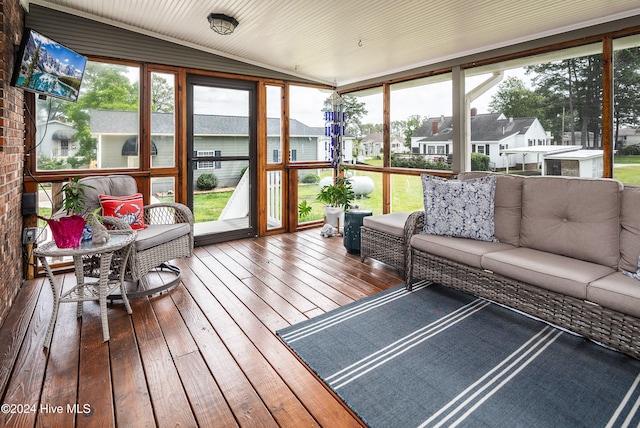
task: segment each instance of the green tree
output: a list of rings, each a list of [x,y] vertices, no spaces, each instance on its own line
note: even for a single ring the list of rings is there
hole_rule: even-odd
[[[542,107],[544,101],[543,97],[539,94],[527,88],[522,80],[516,77],[510,77],[499,85],[497,93],[493,96],[489,105],[490,112],[501,113],[508,117],[520,118],[529,117],[537,117],[539,118],[543,116]]]
[[[346,132],[353,135],[357,138],[360,138],[369,132],[364,132],[364,126],[362,123],[362,119],[368,112],[363,102],[358,101],[358,98],[352,95],[342,95],[343,106],[343,110],[345,113],[345,124]],[[332,97],[328,97],[324,103],[324,111],[332,111],[333,107]]]
[[[76,138],[79,148],[75,156],[68,158],[68,163],[74,168],[88,167],[97,157],[97,140],[91,136],[90,123],[90,109],[96,109],[126,111],[134,111],[138,109],[139,92],[137,84],[132,84],[126,74],[128,68],[118,65],[100,64],[89,62],[85,71],[81,94],[76,103],[64,103],[63,108],[63,113],[69,121],[73,123],[76,130]]]
[[[615,130],[614,141],[619,142],[619,129],[623,126],[630,126],[635,127],[640,126],[640,97],[636,94],[640,93],[640,48],[634,47],[615,51],[614,59],[614,118]]]
[[[407,148],[411,149],[411,138],[415,131],[420,128],[428,121],[428,117],[423,117],[419,115],[411,115],[404,121],[402,121],[403,124],[403,128],[400,135],[404,135],[404,143]]]
[[[174,89],[164,77],[156,73],[152,73],[152,100],[151,98],[152,105],[151,107],[153,112],[157,112],[170,113],[174,112],[175,106],[174,93]]]
[[[532,80],[534,84],[541,93],[554,94],[564,101],[559,105],[565,109],[562,117],[566,117],[572,137],[575,143],[575,130],[581,129],[581,144],[586,147],[601,148],[600,133],[602,94],[602,60],[601,55],[592,55],[583,57],[573,58],[536,65],[526,68],[528,72],[532,72],[536,74]]]

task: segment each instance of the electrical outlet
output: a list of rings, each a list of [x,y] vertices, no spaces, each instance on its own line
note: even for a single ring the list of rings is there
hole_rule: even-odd
[[[39,228],[35,227],[30,227],[32,228],[25,228],[23,231],[23,244],[28,245],[26,244],[31,244],[35,243],[38,237]]]

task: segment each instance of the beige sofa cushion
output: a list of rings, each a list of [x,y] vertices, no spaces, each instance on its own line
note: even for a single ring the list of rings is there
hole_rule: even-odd
[[[387,214],[363,217],[363,226],[397,236],[402,237],[404,233],[404,226],[410,214],[407,212],[396,212]]]
[[[638,258],[640,255],[640,186],[625,185],[622,194],[622,204],[620,212],[621,231],[620,234],[620,250],[621,256],[619,265],[619,269],[635,273],[638,268]],[[636,282],[639,288],[640,282]]]
[[[500,242],[513,245],[519,245],[520,228],[521,224],[522,192],[522,184],[525,177],[514,175],[496,174],[496,182],[494,218],[494,235]],[[490,174],[486,172],[463,172],[458,175],[458,179],[462,180],[478,178]]]
[[[625,276],[622,272],[615,272],[591,283],[587,289],[587,299],[596,303],[604,307],[640,318],[640,281]]]
[[[189,223],[178,223],[174,224],[152,224],[144,229],[138,229],[135,245],[137,251],[143,251],[161,244],[173,241],[183,236],[188,235],[191,231],[191,227]]]
[[[587,298],[587,285],[592,282],[614,272],[614,269],[601,265],[541,251],[521,247],[510,250],[492,252],[484,255],[481,260],[481,267],[497,274],[546,289],[581,299]]]
[[[516,248],[509,244],[446,236],[420,234],[412,235],[411,242],[411,246],[417,249],[461,263],[481,269],[481,259],[482,255],[488,252],[505,250]]]
[[[622,187],[620,182],[610,179],[596,179],[544,176],[546,177],[527,177],[523,182],[522,218],[520,238],[521,246],[591,262],[617,269],[619,260],[620,225],[619,218],[619,211]]]

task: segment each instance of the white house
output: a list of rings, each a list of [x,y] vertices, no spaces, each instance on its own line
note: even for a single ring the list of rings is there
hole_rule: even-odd
[[[64,123],[58,120],[53,120],[38,124],[36,132],[36,140],[38,144],[38,155],[44,157],[50,158],[53,160],[63,160],[71,156],[75,155],[78,149],[78,144],[75,140],[75,135],[77,131],[70,124]]]
[[[616,143],[616,149],[621,149],[625,147],[632,146],[640,146],[640,129],[636,128],[625,127],[619,129],[618,133],[618,137]]]
[[[551,145],[551,139],[540,123],[537,118],[507,118],[501,113],[491,113],[487,114],[475,114],[470,117],[471,137],[471,151],[489,156],[491,168],[500,169],[512,168],[516,166],[516,160],[502,155],[503,150],[513,148]],[[442,117],[429,119],[425,124],[414,132],[411,139],[412,153],[425,155],[435,160],[442,156],[446,156],[452,153],[452,142],[453,138],[452,117],[440,116]]]
[[[363,137],[360,143],[360,149],[358,155],[367,158],[382,156],[383,144],[383,133],[379,132],[375,133],[371,133]],[[407,153],[410,151],[405,145],[403,139],[396,135],[391,135],[390,147],[391,153]]]

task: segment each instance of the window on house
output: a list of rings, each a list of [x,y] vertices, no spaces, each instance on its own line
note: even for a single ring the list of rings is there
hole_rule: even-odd
[[[64,140],[60,141],[60,156],[63,157],[68,157],[69,155],[69,141],[67,140]]]

